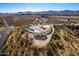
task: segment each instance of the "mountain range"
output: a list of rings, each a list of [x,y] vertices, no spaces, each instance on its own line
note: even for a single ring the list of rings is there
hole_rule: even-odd
[[[74,11],[72,10],[68,10],[58,11],[48,10],[50,11],[45,11],[35,12],[29,11],[23,12],[11,13],[0,13],[0,15],[8,15],[12,14],[19,15],[44,15],[49,16],[47,15],[58,16],[78,16],[79,14],[79,10]]]

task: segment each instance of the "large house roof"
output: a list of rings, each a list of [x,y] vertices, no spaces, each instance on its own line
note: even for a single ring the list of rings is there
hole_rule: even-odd
[[[27,30],[30,32],[41,33],[43,33],[45,30],[45,28],[49,30],[50,28],[50,26],[48,25],[32,25],[34,26],[30,26]]]

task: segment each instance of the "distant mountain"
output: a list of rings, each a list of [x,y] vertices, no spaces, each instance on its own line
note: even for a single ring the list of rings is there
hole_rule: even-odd
[[[32,11],[22,12],[15,13],[13,14],[20,15],[53,15],[56,16],[54,15],[63,16],[70,16],[68,15],[74,16],[78,16],[79,14],[79,9],[78,11],[68,10],[58,11],[48,10],[50,11],[46,11],[36,12],[30,12]],[[4,13],[0,13],[0,15],[6,14]],[[9,14],[8,12],[7,14]]]
[[[24,12],[19,12],[15,14],[20,15],[62,15],[67,16],[71,15],[71,16],[75,15],[73,16],[79,15],[79,11],[66,10],[62,11],[56,11],[50,10],[48,11],[36,12],[30,12],[32,11]]]

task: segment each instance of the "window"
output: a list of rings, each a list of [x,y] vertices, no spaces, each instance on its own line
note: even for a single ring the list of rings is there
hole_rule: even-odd
[[[47,36],[46,35],[38,34],[33,37],[37,40],[46,40],[47,38]]]

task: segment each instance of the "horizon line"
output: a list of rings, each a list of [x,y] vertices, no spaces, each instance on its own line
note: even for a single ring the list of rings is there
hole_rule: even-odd
[[[26,12],[42,12],[53,11],[79,11],[79,10],[71,10],[65,9],[67,10],[45,10],[33,11],[32,10],[22,11],[10,12],[0,12],[1,13],[15,13]]]

